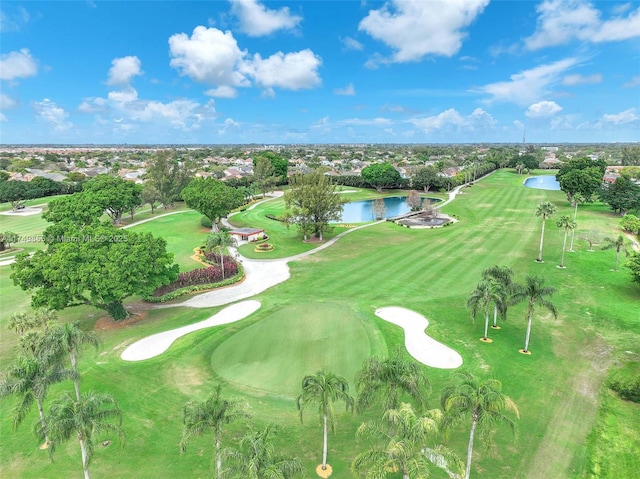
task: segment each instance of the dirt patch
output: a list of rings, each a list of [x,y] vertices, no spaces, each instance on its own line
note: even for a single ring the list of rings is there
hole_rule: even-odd
[[[193,395],[194,389],[203,385],[210,375],[205,371],[199,368],[193,367],[173,367],[166,371],[165,376],[167,383],[173,385],[182,393],[188,395]]]
[[[143,311],[131,312],[129,317],[123,320],[116,321],[112,318],[108,316],[104,316],[100,318],[95,322],[94,326],[94,330],[101,330],[108,331],[120,329],[130,326],[146,319],[148,315],[148,311],[144,310]]]

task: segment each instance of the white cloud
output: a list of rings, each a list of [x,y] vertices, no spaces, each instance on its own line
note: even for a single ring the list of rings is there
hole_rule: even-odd
[[[564,72],[578,63],[578,59],[574,58],[568,58],[551,64],[543,65],[510,76],[510,81],[497,82],[480,87],[477,91],[492,96],[486,102],[512,102],[521,105],[525,105],[534,102],[544,95],[548,94],[548,87],[558,82],[560,77]]]
[[[5,80],[12,80],[18,78],[26,78],[34,76],[37,74],[37,65],[28,49],[24,48],[23,49],[0,55],[0,79]]]
[[[78,107],[78,112],[90,114],[102,112],[106,111],[107,100],[102,98],[97,97],[93,97],[84,99]]]
[[[364,49],[364,47],[362,43],[355,39],[351,37],[341,37],[340,40],[344,46],[345,50],[351,50],[360,51]]]
[[[624,84],[623,85],[624,88],[631,88],[640,86],[640,75],[636,75],[638,76],[633,76],[630,81]]]
[[[46,98],[39,102],[33,102],[32,105],[36,112],[36,117],[41,120],[53,126],[55,131],[61,132],[69,129],[74,125],[67,121],[68,113],[61,107],[57,106],[54,102]]]
[[[205,93],[206,95],[219,98],[233,98],[237,97],[237,90],[229,86],[224,85],[213,89],[206,90]]]
[[[631,108],[616,114],[605,114],[602,116],[602,120],[608,123],[611,123],[615,125],[623,125],[631,123],[638,122],[640,118],[636,113],[636,108]]]
[[[4,114],[0,113],[0,122],[7,122],[8,120],[6,116]]]
[[[409,121],[416,128],[428,133],[441,130],[474,131],[484,131],[494,129],[496,125],[496,120],[487,112],[480,108],[475,109],[470,115],[462,116],[456,109],[452,108],[434,116],[419,118],[415,118]]]
[[[490,0],[464,0],[436,1],[390,0],[380,9],[370,10],[367,16],[360,21],[359,30],[366,32],[374,38],[381,41],[394,50],[394,55],[387,61],[396,62],[418,61],[427,54],[439,55],[450,57],[460,50],[463,40],[467,35],[464,28],[470,25],[488,4]]]
[[[114,91],[108,93],[108,100],[119,103],[125,103],[132,102],[138,99],[138,95],[136,90],[132,87],[128,87],[122,90]]]
[[[543,101],[536,103],[529,106],[525,113],[526,117],[537,119],[544,118],[548,118],[557,115],[563,108],[556,103],[552,101]]]
[[[133,77],[141,75],[143,73],[141,69],[141,62],[137,56],[125,56],[127,57],[115,58],[112,62],[112,66],[109,71],[107,84],[117,86],[128,85]]]
[[[366,119],[356,118],[341,120],[336,123],[341,126],[343,125],[370,126],[382,126],[391,125],[392,121],[386,118],[379,117],[371,119]]]
[[[564,85],[573,86],[583,84],[596,84],[602,82],[602,74],[594,74],[586,76],[579,74],[573,74],[565,76],[562,82]]]
[[[596,43],[623,40],[640,36],[640,7],[623,17],[625,11],[619,11],[618,16],[606,20],[602,20],[602,12],[596,8],[590,0],[545,0],[536,7],[539,16],[536,31],[524,41],[527,49],[534,50],[564,44],[574,40]]]
[[[249,80],[238,70],[247,52],[240,50],[234,37],[230,31],[223,32],[215,28],[207,28],[203,26],[196,26],[190,38],[186,33],[175,34],[169,38],[170,53],[172,57],[169,65],[179,70],[182,75],[186,75],[198,82],[222,86],[238,87],[249,86]]]
[[[310,50],[306,49],[301,51],[287,54],[278,52],[263,60],[259,54],[255,54],[252,61],[244,64],[243,71],[254,78],[256,83],[266,89],[271,90],[275,87],[291,90],[307,89],[317,87],[321,82],[317,70],[323,61]]]
[[[339,95],[352,96],[356,94],[356,93],[355,89],[352,83],[349,83],[346,87],[342,88],[337,88],[333,90],[333,94]]]
[[[15,107],[17,104],[17,102],[4,93],[0,93],[0,110],[6,110]]]
[[[289,30],[294,28],[302,21],[302,17],[291,14],[288,7],[283,7],[277,10],[268,9],[256,0],[230,0],[232,4],[231,12],[238,17],[240,23],[240,27],[243,32],[250,36],[256,37],[268,35],[278,30]]]
[[[229,129],[234,129],[239,128],[240,124],[231,118],[227,118],[224,122],[222,128],[218,129],[218,133],[223,136],[227,131]]]

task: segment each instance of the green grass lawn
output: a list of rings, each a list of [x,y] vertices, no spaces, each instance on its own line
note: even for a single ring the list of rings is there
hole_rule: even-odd
[[[613,251],[588,252],[586,242],[576,239],[576,253],[566,253],[566,270],[556,268],[561,255],[562,233],[554,226],[557,216],[574,213],[563,193],[522,188],[523,177],[507,170],[496,172],[467,190],[442,211],[461,218],[455,225],[435,230],[415,230],[384,223],[352,232],[327,249],[290,264],[291,278],[257,296],[263,306],[253,315],[238,323],[204,330],[182,337],[162,356],[138,363],[125,363],[118,358],[126,346],[147,335],[200,321],[222,309],[150,309],[145,319],[117,330],[97,331],[104,341],[100,351],[87,350],[80,360],[83,388],[112,392],[124,412],[127,441],[123,449],[115,442],[105,448],[97,446],[91,467],[96,477],[212,477],[211,438],[196,441],[182,457],[178,449],[181,431],[182,407],[188,399],[203,399],[221,382],[225,394],[246,399],[258,424],[279,423],[278,450],[302,458],[309,479],[321,455],[322,435],[314,408],[310,408],[302,426],[292,396],[302,377],[328,364],[352,380],[361,359],[370,353],[384,354],[403,343],[403,330],[374,316],[376,307],[398,305],[417,311],[429,319],[429,335],[460,352],[466,368],[480,376],[501,379],[504,391],[517,402],[521,415],[516,443],[505,430],[498,430],[494,449],[475,448],[473,477],[500,478],[587,478],[593,461],[605,455],[612,435],[602,433],[586,447],[588,436],[605,421],[611,434],[623,422],[631,436],[640,434],[640,412],[636,407],[610,406],[602,392],[610,363],[632,358],[624,351],[636,351],[640,337],[639,290],[625,270],[613,272]],[[476,284],[483,269],[496,264],[511,266],[520,281],[527,273],[543,275],[559,291],[553,299],[559,310],[558,320],[536,310],[530,346],[532,356],[518,354],[525,337],[524,305],[513,306],[501,331],[490,331],[493,344],[481,344],[482,321],[472,322],[465,307],[466,295]],[[51,464],[30,431],[35,411],[15,433],[10,428],[12,399],[0,400],[0,471],[3,478],[76,477],[81,474],[79,446],[74,442],[61,446]],[[336,478],[349,478],[349,462],[366,446],[354,438],[360,422],[378,416],[378,409],[361,416],[346,415],[338,404],[338,433],[329,437],[329,459]],[[178,261],[186,261],[198,239],[199,215],[186,213],[165,217],[133,228],[165,236]],[[281,200],[271,200],[245,213],[242,225],[236,216],[233,224],[267,228],[278,255],[307,249],[294,229],[278,229],[263,214],[281,211]],[[6,317],[26,304],[26,297],[9,284],[7,267],[1,267],[0,274],[3,302],[0,323],[3,368],[16,346],[16,339],[6,328]],[[617,235],[619,219],[600,205],[583,205],[578,211],[578,229],[598,227],[607,235]],[[558,206],[558,214],[547,222],[543,265],[534,262],[538,251],[540,220],[534,216],[537,203],[549,200]],[[429,407],[439,407],[438,395],[453,371],[425,368],[434,388]],[[79,319],[90,330],[101,313],[90,308],[65,310],[64,318]],[[448,445],[464,456],[469,431],[462,427],[450,437]],[[614,448],[618,464],[628,463],[626,448],[638,449],[637,441]],[[229,429],[226,444],[234,444],[244,427],[236,424]],[[51,399],[71,385],[64,383],[51,390]],[[434,468],[432,478],[446,477]],[[611,470],[627,471],[622,464]]]

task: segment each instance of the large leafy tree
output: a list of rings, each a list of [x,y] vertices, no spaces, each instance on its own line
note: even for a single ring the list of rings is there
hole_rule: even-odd
[[[606,168],[606,161],[603,159],[594,160],[587,157],[580,157],[571,159],[563,164],[558,171],[556,178],[571,203],[573,195],[579,192],[589,201],[599,190]]]
[[[287,210],[286,216],[290,222],[296,224],[303,235],[304,240],[307,240],[309,234],[314,234],[321,242],[323,238],[323,233],[330,230],[330,221],[340,220],[343,209],[343,201],[330,177],[326,175],[320,170],[315,170],[310,174],[295,174],[290,179],[290,189],[285,192],[284,199]]]
[[[263,196],[277,184],[279,178],[275,171],[274,165],[270,159],[265,157],[259,157],[254,160],[254,177],[256,185],[262,193]]]
[[[564,261],[566,248],[566,244],[569,231],[574,231],[577,227],[576,221],[565,215],[562,215],[556,223],[557,227],[564,230],[563,244],[560,264],[559,267],[561,268],[565,268]]]
[[[81,304],[90,304],[106,311],[116,320],[124,319],[129,315],[123,305],[124,300],[133,295],[150,295],[155,289],[176,279],[179,267],[173,264],[173,255],[166,252],[166,240],[147,234],[134,233],[127,230],[119,230],[107,224],[96,224],[79,228],[68,224],[62,229],[64,235],[30,257],[26,254],[16,255],[16,262],[11,265],[13,271],[11,277],[16,285],[29,292],[33,292],[31,304],[35,307],[46,307],[57,310]]]
[[[384,409],[398,409],[401,394],[407,394],[418,407],[424,408],[427,402],[426,398],[430,390],[430,383],[423,369],[417,362],[402,355],[400,349],[396,349],[391,356],[384,358],[373,356],[364,361],[355,378],[357,395],[357,410],[361,412],[368,408],[375,402],[380,402]]]
[[[291,458],[278,454],[275,450],[273,442],[276,432],[276,425],[270,424],[261,430],[250,429],[243,437],[240,444],[240,450],[234,451],[225,451],[228,465],[227,472],[223,474],[225,479],[289,479],[303,473],[302,463],[297,457]]]
[[[502,303],[506,301],[507,293],[502,285],[497,281],[490,279],[486,279],[479,282],[475,289],[468,294],[466,305],[471,312],[474,319],[481,310],[485,318],[484,335],[480,340],[484,342],[492,342],[488,337],[489,317],[492,305],[494,310],[503,309]]]
[[[502,294],[500,301],[494,303],[493,325],[492,326],[493,329],[500,329],[496,322],[499,314],[505,321],[507,318],[508,307],[510,304],[512,295],[515,285],[513,278],[514,273],[512,269],[506,266],[495,265],[485,269],[482,274],[482,278],[486,280],[490,280],[495,282],[501,286],[500,290]]]
[[[122,214],[142,204],[141,196],[142,190],[142,186],[131,181],[127,181],[120,178],[106,174],[102,174],[84,183],[82,194],[87,196],[101,206],[111,219],[114,224],[119,224],[122,218]]]
[[[630,210],[640,210],[640,186],[627,177],[622,176],[617,178],[613,184],[603,187],[599,194],[600,199],[605,203],[609,205],[611,209],[618,212],[623,216]]]
[[[502,384],[497,379],[491,379],[480,381],[469,373],[461,372],[456,374],[455,382],[444,389],[441,398],[442,407],[445,413],[445,428],[450,428],[464,420],[470,420],[471,425],[467,451],[466,469],[464,478],[469,479],[471,470],[474,443],[476,431],[482,440],[488,444],[497,425],[501,424],[508,425],[515,433],[515,422],[506,413],[512,412],[518,418],[519,414],[516,404],[502,392]]]
[[[553,294],[557,291],[554,287],[545,285],[545,279],[538,276],[527,275],[525,278],[525,283],[516,287],[513,296],[514,302],[520,302],[525,301],[527,304],[527,327],[524,348],[520,351],[525,354],[529,354],[529,342],[534,310],[536,305],[547,310],[552,314],[554,318],[557,317],[557,309],[550,299]]]
[[[49,202],[47,210],[43,212],[42,217],[50,223],[59,224],[64,224],[68,223],[78,228],[86,226],[99,221],[105,210],[104,206],[96,197],[82,192],[78,192],[71,195],[55,199]],[[58,232],[56,229],[48,232],[49,235],[62,235],[63,231]]]
[[[416,414],[411,404],[401,403],[398,408],[385,410],[380,420],[365,422],[357,429],[357,438],[365,438],[374,444],[371,448],[357,455],[353,461],[351,468],[354,475],[363,474],[368,478],[380,478],[395,477],[396,471],[401,473],[403,479],[413,478],[418,479],[429,477],[430,462],[424,453],[431,439],[437,435],[443,412],[439,410],[431,410],[421,416]],[[446,459],[447,467],[453,465],[454,470],[459,469],[460,461],[456,456],[442,446],[430,447],[430,451]]]
[[[228,215],[230,211],[242,205],[244,201],[244,196],[242,192],[235,188],[230,187],[220,180],[212,178],[196,178],[191,181],[187,187],[182,190],[182,197],[190,208],[194,209],[208,218],[212,224],[212,232],[216,234],[219,230],[218,224],[222,218]]]
[[[222,479],[222,443],[224,426],[232,422],[249,417],[247,404],[238,400],[224,398],[221,393],[221,386],[217,385],[211,396],[203,401],[190,401],[185,404],[183,410],[183,424],[182,437],[180,443],[180,450],[185,453],[188,443],[195,437],[209,433],[213,435],[216,464],[216,478]]]
[[[556,210],[556,206],[552,203],[547,201],[539,204],[536,211],[536,216],[542,218],[542,225],[540,243],[538,256],[536,261],[543,262],[542,254],[543,248],[544,235],[546,220],[554,214]]]
[[[302,392],[297,398],[296,402],[300,415],[301,423],[303,420],[303,413],[306,407],[315,403],[318,407],[318,411],[323,429],[323,448],[321,470],[327,470],[327,451],[328,429],[335,431],[336,425],[336,416],[334,407],[334,403],[338,401],[344,401],[347,410],[353,409],[354,404],[354,400],[349,394],[349,385],[347,380],[343,377],[330,372],[319,371],[315,374],[306,376],[302,382]]]
[[[425,166],[417,169],[411,179],[413,188],[422,189],[426,194],[432,188],[437,188],[441,186],[442,182],[437,169],[433,166]]]
[[[193,171],[190,161],[176,159],[172,152],[167,150],[163,150],[156,153],[153,157],[149,159],[147,170],[145,174],[145,183],[144,187],[147,191],[145,196],[149,197],[153,191],[153,198],[160,202],[165,210],[173,205],[176,200],[180,198],[180,194],[183,188],[187,186],[193,175]]]
[[[271,151],[264,151],[259,153],[254,157],[253,162],[254,169],[256,168],[258,161],[262,158],[266,159],[270,161],[273,167],[274,174],[276,175],[278,183],[286,183],[288,174],[288,160],[277,154]]]
[[[383,188],[388,188],[397,186],[402,182],[402,178],[399,172],[388,162],[384,162],[382,163],[377,163],[369,165],[362,169],[361,174],[362,178],[379,192],[381,192]]]
[[[105,434],[115,434],[123,441],[124,433],[121,426],[122,420],[122,413],[118,406],[116,401],[111,395],[104,393],[89,392],[78,399],[67,393],[63,394],[61,398],[53,402],[47,417],[47,429],[52,442],[52,452],[57,444],[76,437],[80,444],[84,475],[84,479],[90,479],[89,467],[94,451],[94,439]],[[40,435],[44,438],[44,430],[39,430]]]

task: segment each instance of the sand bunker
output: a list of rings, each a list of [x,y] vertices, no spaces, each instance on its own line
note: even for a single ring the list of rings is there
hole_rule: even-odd
[[[405,345],[408,352],[412,356],[418,361],[428,366],[443,369],[450,369],[457,368],[462,365],[463,361],[459,353],[428,336],[425,331],[429,323],[425,317],[413,311],[400,307],[384,307],[376,310],[375,314],[382,319],[386,321],[397,325],[403,328],[405,333]]]
[[[15,210],[4,211],[0,212],[0,214],[10,216],[27,216],[36,215],[42,213],[43,209],[36,207],[26,207],[22,209],[14,211]]]
[[[245,318],[255,312],[261,305],[260,301],[250,300],[232,305],[222,310],[215,315],[203,321],[197,323],[172,330],[152,335],[142,339],[134,343],[125,349],[121,355],[121,359],[128,361],[139,361],[152,358],[161,354],[167,350],[175,340],[185,335],[198,330],[235,322]]]

